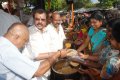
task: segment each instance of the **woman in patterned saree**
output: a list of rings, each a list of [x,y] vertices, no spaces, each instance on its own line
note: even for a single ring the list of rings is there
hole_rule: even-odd
[[[120,79],[119,75],[120,77],[120,74],[117,73],[120,72],[119,68],[120,70],[120,54],[119,54],[116,56],[112,57],[106,61],[106,63],[103,67],[101,72],[100,75],[102,79],[103,80],[110,79],[111,77],[111,80],[118,80]],[[113,47],[118,50],[120,51],[120,34],[119,36],[120,32],[120,19],[116,19],[118,20],[115,20],[111,26],[113,26],[112,33],[112,35],[110,39],[110,42],[112,46]],[[119,79],[118,78],[119,76]]]

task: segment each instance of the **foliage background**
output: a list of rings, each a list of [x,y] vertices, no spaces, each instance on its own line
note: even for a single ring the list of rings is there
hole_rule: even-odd
[[[97,0],[100,2],[95,4],[90,1],[92,0],[73,0],[77,2],[74,3],[74,9],[85,8],[97,7],[102,8],[111,8],[114,4],[115,3],[119,3],[120,5],[120,0]],[[51,9],[54,10],[62,10],[67,9],[65,10],[69,9],[70,5],[66,4],[66,0],[51,0]],[[28,3],[35,5],[33,6],[37,5],[37,1],[39,0],[23,0],[26,2],[30,2]],[[45,9],[48,10],[49,9],[48,6],[48,0],[42,0],[45,1]],[[9,1],[7,0],[0,0],[0,4],[2,1]],[[16,2],[19,0],[14,0],[12,1]]]

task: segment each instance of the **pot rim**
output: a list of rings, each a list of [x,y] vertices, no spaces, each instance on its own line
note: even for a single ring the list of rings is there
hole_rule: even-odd
[[[57,61],[56,62],[56,63],[53,64],[52,69],[55,73],[63,75],[68,75],[72,74],[77,73],[77,69],[75,72],[66,74],[67,73],[62,73],[55,70],[54,67],[57,63],[57,62],[61,61],[64,61],[66,59],[61,59]],[[71,66],[70,65],[70,67],[71,67]]]

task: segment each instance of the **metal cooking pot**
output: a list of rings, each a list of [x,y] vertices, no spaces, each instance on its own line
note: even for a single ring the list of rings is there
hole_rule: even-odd
[[[77,72],[77,70],[73,68],[68,64],[66,59],[61,59],[57,61],[56,61],[54,65],[52,66],[51,71],[50,80],[80,80],[78,79],[82,76]]]

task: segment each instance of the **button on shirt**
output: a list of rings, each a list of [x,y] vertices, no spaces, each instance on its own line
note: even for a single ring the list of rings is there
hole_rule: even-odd
[[[0,80],[28,80],[28,79],[30,80],[33,76],[34,74],[37,70],[39,66],[39,64],[35,62],[34,62],[27,58],[22,55],[21,54],[17,48],[7,39],[3,37],[0,37]]]
[[[49,31],[50,36],[52,40],[52,47],[54,48],[51,48],[55,51],[60,50],[58,49],[63,49],[63,42],[66,38],[64,33],[63,28],[60,24],[58,28],[59,31],[57,32],[55,28],[52,23],[47,26],[47,30]]]
[[[38,54],[42,53],[51,52],[52,52],[52,46],[51,48],[52,43],[47,30],[46,29],[45,27],[42,33],[39,29],[37,29],[35,25],[30,27],[29,28],[30,36],[28,44],[26,45],[22,53],[24,53],[22,54],[28,57],[28,58],[33,59],[38,56]]]

